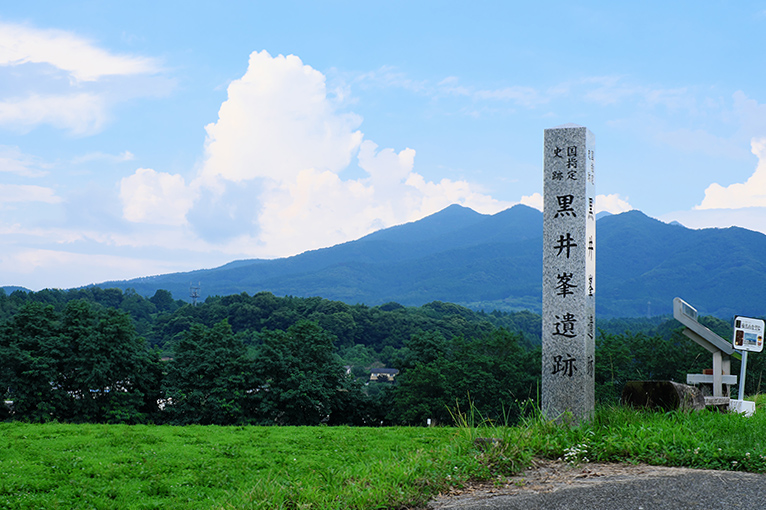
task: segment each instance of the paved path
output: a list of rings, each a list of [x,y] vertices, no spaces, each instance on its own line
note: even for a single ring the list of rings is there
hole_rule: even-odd
[[[642,466],[623,466],[623,468],[602,464],[557,473],[549,468],[543,468],[543,473],[532,473],[530,478],[519,477],[502,488],[482,487],[460,494],[440,498],[430,505],[429,509],[448,510],[615,510],[742,509],[757,510],[766,508],[766,475],[737,472]]]

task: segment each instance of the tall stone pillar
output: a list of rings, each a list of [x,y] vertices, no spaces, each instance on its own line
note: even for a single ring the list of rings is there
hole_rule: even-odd
[[[594,135],[585,127],[569,124],[544,131],[544,202],[542,356],[542,411],[548,419],[581,421],[590,419],[594,411],[596,248],[595,218]]]

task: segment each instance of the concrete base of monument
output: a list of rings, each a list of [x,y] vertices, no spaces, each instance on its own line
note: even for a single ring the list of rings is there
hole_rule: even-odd
[[[622,394],[622,403],[635,407],[658,408],[666,411],[679,409],[684,410],[699,410],[705,408],[705,399],[698,388],[672,381],[627,381]]]
[[[704,395],[705,403],[706,407],[714,407],[721,411],[725,411],[729,410],[731,402],[731,398],[726,396],[717,396]]]
[[[745,401],[741,400],[731,399],[729,405],[729,410],[733,412],[737,412],[743,414],[748,417],[753,415],[756,410],[755,402],[751,401]]]

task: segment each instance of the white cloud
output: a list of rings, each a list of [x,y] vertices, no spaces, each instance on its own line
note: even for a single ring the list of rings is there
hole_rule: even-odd
[[[273,57],[263,51],[251,54],[247,73],[229,86],[227,99],[220,108],[218,121],[207,126],[206,158],[197,177],[187,187],[187,198],[195,189],[197,200],[185,215],[192,227],[202,238],[227,250],[247,250],[254,256],[285,256],[354,239],[378,229],[422,218],[454,203],[458,203],[484,213],[495,213],[514,204],[494,199],[466,181],[429,182],[414,170],[415,150],[407,148],[397,152],[389,148],[379,148],[358,130],[361,120],[358,116],[342,111],[327,91],[324,75],[292,55]],[[146,212],[162,201],[151,199],[124,211],[125,217],[137,221],[148,221],[153,216]],[[125,193],[125,197],[158,197],[157,186],[143,182],[150,176],[136,174],[134,182],[123,181],[125,185],[145,185],[142,192]],[[356,163],[365,175],[356,179],[344,179],[340,173]],[[178,200],[173,218],[180,218],[187,202]],[[175,181],[179,192],[183,182]],[[124,208],[131,202],[123,199]]]
[[[583,83],[590,88],[584,94],[585,99],[601,105],[613,105],[640,93],[640,87],[622,84],[622,76],[600,76],[583,79]],[[595,85],[595,88],[591,88],[590,85]]]
[[[358,237],[369,232],[376,217],[384,215],[374,203],[374,190],[357,181],[343,181],[333,172],[307,169],[299,173],[295,180],[265,194],[262,206],[262,212],[257,219],[259,230],[257,238],[268,256],[281,256],[295,254],[309,249],[336,244]]]
[[[86,154],[72,159],[72,164],[78,164],[96,161],[103,161],[113,163],[120,163],[134,160],[135,158],[134,154],[126,150],[119,154],[109,154],[101,152],[95,152]]]
[[[575,85],[584,85],[586,89],[583,93],[583,97],[587,100],[603,106],[612,106],[628,101],[638,101],[652,108],[661,106],[673,111],[683,109],[692,112],[696,112],[697,106],[695,95],[687,88],[664,89],[628,83],[623,76],[612,75],[585,78]]]
[[[766,129],[766,104],[760,104],[756,100],[748,98],[746,94],[742,91],[738,91],[733,94],[733,101],[734,101],[732,114],[735,118],[738,125],[740,133],[748,137],[754,137],[762,136]]]
[[[217,122],[207,126],[206,158],[196,179],[187,185],[182,177],[143,168],[122,181],[120,194],[124,218],[134,222],[184,226],[184,220],[207,244],[212,243],[224,252],[247,252],[252,256],[285,256],[354,239],[378,229],[422,218],[456,202],[487,214],[497,212],[514,204],[495,200],[465,181],[430,182],[414,171],[415,151],[408,148],[397,152],[363,140],[358,116],[341,111],[327,92],[324,75],[303,63],[296,56],[272,56],[264,51],[252,53],[247,73],[229,86],[227,100],[222,104]],[[365,174],[357,179],[343,179],[340,173],[355,163]]]
[[[701,203],[694,209],[736,209],[748,207],[766,207],[766,138],[754,138],[751,142],[751,152],[758,157],[759,161],[754,172],[745,183],[735,183],[725,187],[717,183],[711,184],[705,191],[705,196]]]
[[[655,88],[627,83],[623,76],[595,76],[573,81],[566,81],[539,88],[522,85],[514,85],[493,89],[485,89],[460,85],[458,78],[451,76],[438,83],[433,92],[439,95],[465,96],[477,101],[509,102],[528,109],[533,109],[567,96],[575,96],[604,107],[613,107],[625,102],[641,103],[648,108],[664,107],[672,111],[682,109],[695,112],[697,108],[695,96],[686,88],[667,89]],[[477,110],[465,109],[470,113],[479,116]]]
[[[730,159],[742,159],[748,156],[741,143],[737,140],[717,136],[701,129],[690,130],[690,129],[682,128],[674,131],[658,131],[655,135],[655,139],[661,143],[667,144],[676,150],[688,153],[695,153],[704,154],[715,157],[722,157]]]
[[[418,189],[423,194],[419,198],[421,202],[420,208],[414,210],[406,221],[413,221],[434,213],[453,204],[458,204],[472,209],[483,214],[494,214],[515,205],[515,203],[498,200],[480,190],[473,184],[465,180],[455,181],[448,179],[443,179],[438,182],[427,181],[420,175],[414,172],[407,178],[407,184]]]
[[[766,207],[746,207],[735,209],[699,209],[673,212],[662,215],[658,218],[665,222],[677,221],[686,227],[695,229],[710,228],[726,228],[734,226],[760,232],[766,234]]]
[[[19,147],[11,146],[4,146],[0,145],[0,173],[4,172],[11,173],[26,177],[40,177],[48,174],[44,169],[51,167],[36,157],[22,153]]]
[[[295,55],[271,57],[266,51],[251,53],[248,70],[242,78],[231,83],[228,89],[228,99],[221,105],[218,122],[207,126],[206,159],[201,177],[208,182],[217,177],[236,182],[262,177],[278,181],[293,180],[302,171],[308,168],[338,172],[347,166],[362,140],[362,133],[356,130],[362,119],[355,115],[339,113],[328,99],[324,75],[303,63]]]
[[[544,200],[542,194],[538,193],[533,194],[528,196],[522,196],[520,203],[537,209],[543,212],[544,206]]]
[[[7,68],[1,78],[6,86],[0,99],[0,126],[17,131],[26,132],[41,124],[71,131],[74,135],[89,135],[101,130],[108,119],[108,109],[113,103],[137,97],[165,95],[175,84],[159,74],[162,70],[155,59],[139,56],[114,54],[71,32],[41,29],[19,24],[0,22],[0,68]]]
[[[190,270],[197,268],[185,262],[177,260],[169,261],[156,260],[149,257],[136,257],[111,255],[102,253],[94,254],[56,249],[11,247],[0,253],[0,281],[5,285],[21,285],[34,290],[40,290],[44,288],[69,288],[116,279],[129,279],[148,275],[165,273],[182,269]]]
[[[399,71],[395,68],[390,66],[383,66],[377,70],[368,72],[357,76],[354,81],[364,86],[370,85],[385,88],[398,88],[408,90],[417,93],[429,93],[434,90],[429,86],[427,81],[418,81],[407,77],[405,73]],[[439,84],[448,83],[451,78],[447,78]]]
[[[515,85],[492,89],[484,89],[461,85],[458,78],[454,76],[449,76],[438,83],[436,87],[428,90],[436,96],[447,96],[468,97],[478,102],[509,102],[528,109],[533,109],[541,105],[546,104],[556,97],[567,93],[568,89],[557,86],[544,90],[522,85]],[[463,109],[471,115],[478,116],[479,112],[474,109]]]
[[[48,30],[38,29],[23,25],[0,22],[0,66],[11,65],[15,66],[28,63],[45,63],[65,71],[76,81],[93,81],[105,76],[114,75],[132,75],[158,72],[159,67],[153,59],[141,57],[112,54],[97,47],[92,43],[69,32],[58,30]]]
[[[53,204],[62,202],[62,199],[57,195],[53,189],[46,187],[34,185],[22,185],[0,184],[0,204],[32,202],[39,202]]]
[[[615,214],[624,212],[635,209],[628,203],[627,198],[623,198],[618,194],[612,194],[608,195],[596,195],[595,209],[597,213],[604,211]],[[520,203],[537,209],[543,212],[544,206],[543,196],[538,192],[528,196],[522,196]]]
[[[535,88],[524,86],[512,86],[500,89],[488,90],[479,90],[474,95],[475,98],[481,100],[496,100],[511,101],[519,105],[529,108],[533,108],[542,104],[550,102],[550,97],[542,94]]]
[[[380,149],[371,141],[364,141],[359,152],[359,166],[368,173],[368,177],[355,180],[343,180],[335,173],[328,171],[321,172],[312,168],[302,171],[293,182],[286,182],[263,195],[262,212],[258,218],[260,229],[258,240],[269,256],[283,256],[352,240],[378,229],[419,219],[455,203],[486,213],[495,213],[513,204],[498,201],[477,191],[467,182],[444,179],[438,183],[427,181],[413,170],[415,150],[405,149],[397,153],[390,149]]]
[[[179,226],[186,223],[185,215],[191,206],[195,197],[195,192],[187,186],[182,176],[159,172],[146,168],[139,168],[134,174],[121,180],[120,187],[120,197],[123,207],[123,216],[127,221],[162,225]]]
[[[48,124],[55,127],[69,130],[78,135],[88,134],[98,131],[106,120],[106,103],[104,97],[89,93],[77,93],[79,94],[41,96],[33,94],[26,97],[0,101],[0,124],[12,129],[26,131],[39,124]]]
[[[618,194],[610,194],[608,195],[597,195],[595,207],[597,213],[604,211],[614,214],[617,214],[635,209],[627,202],[628,198],[623,198]]]

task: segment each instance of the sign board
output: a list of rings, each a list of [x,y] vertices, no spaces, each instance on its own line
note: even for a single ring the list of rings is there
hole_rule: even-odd
[[[734,325],[733,345],[736,350],[745,351],[761,352],[763,349],[764,332],[766,331],[764,320],[739,316],[735,316]]]

